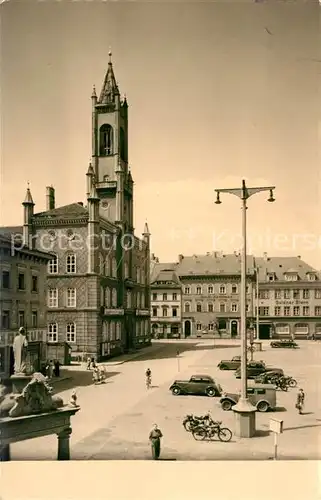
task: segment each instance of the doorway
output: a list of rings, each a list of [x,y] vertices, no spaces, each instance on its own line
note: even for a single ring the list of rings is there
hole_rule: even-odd
[[[191,334],[191,322],[190,320],[186,320],[184,324],[184,328],[185,338],[189,337]]]
[[[231,324],[231,337],[233,338],[237,336],[238,334],[238,322],[236,321],[232,321]]]
[[[270,339],[270,330],[271,326],[268,324],[260,324],[259,327],[259,339],[261,340],[265,340]]]

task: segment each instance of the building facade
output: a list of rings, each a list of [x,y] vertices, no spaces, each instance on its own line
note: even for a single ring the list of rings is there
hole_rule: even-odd
[[[309,265],[300,259],[302,257],[268,257],[266,253],[263,258],[256,258],[256,266],[258,270],[259,284],[258,300],[255,305],[259,307],[259,317],[260,321],[259,334],[260,339],[273,338],[284,338],[292,336],[296,338],[304,338],[321,337],[321,283],[320,274]]]
[[[151,324],[152,334],[154,338],[180,338],[183,336],[182,325],[182,286],[174,270],[165,268],[156,273],[151,282]]]
[[[18,331],[19,327],[25,327],[28,341],[28,355],[27,362],[34,371],[39,371],[41,367],[41,362],[45,362],[47,358],[46,346],[47,328],[46,279],[46,270],[48,262],[53,256],[46,253],[30,249],[21,245],[15,245],[10,237],[0,236],[0,266],[1,272],[0,295],[1,322],[0,343],[0,379],[5,378],[13,373],[13,354],[12,347],[14,338]]]
[[[48,311],[47,340],[53,351],[57,343],[66,342],[70,345],[74,356],[92,356],[100,360],[149,344],[151,336],[150,323],[150,233],[146,222],[142,238],[135,236],[133,224],[134,194],[133,181],[128,162],[128,104],[126,98],[121,99],[110,58],[99,99],[94,88],[92,95],[92,159],[87,172],[87,205],[80,202],[60,207],[55,206],[55,192],[53,187],[47,187],[47,202],[46,211],[34,214],[34,205],[29,189],[24,208],[24,227],[19,229],[24,239],[32,248],[45,249],[55,255],[48,265],[47,284],[47,299]]]

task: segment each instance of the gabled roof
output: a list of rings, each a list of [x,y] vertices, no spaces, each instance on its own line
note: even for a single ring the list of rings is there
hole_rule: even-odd
[[[179,264],[177,264],[176,272],[179,277],[183,277],[203,275],[241,275],[241,257],[237,254],[228,254],[226,255],[214,252],[206,255],[184,256]],[[247,259],[247,271],[250,275],[254,273],[254,257],[248,254]]]
[[[259,281],[266,282],[266,274],[270,273],[274,273],[278,281],[285,281],[285,273],[297,273],[299,280],[306,280],[306,274],[310,272],[318,274],[313,267],[308,264],[298,257],[267,257],[266,259],[259,257],[255,258],[255,262],[259,269]]]
[[[72,217],[72,218],[81,216],[82,217],[88,215],[88,210],[84,206],[79,203],[73,203],[67,205],[50,210],[38,213],[34,215],[34,218],[68,218]]]
[[[151,282],[155,281],[156,276],[163,270],[175,270],[177,264],[175,263],[161,263],[152,261],[150,265],[150,280]]]

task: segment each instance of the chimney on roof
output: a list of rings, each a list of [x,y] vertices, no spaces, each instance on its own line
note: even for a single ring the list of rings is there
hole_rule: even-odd
[[[268,259],[268,255],[266,251],[265,253],[264,251],[263,256],[264,261],[267,261]]]
[[[181,263],[183,261],[184,257],[181,253],[180,255],[179,253],[178,258],[179,263]]]
[[[301,259],[301,255],[298,255],[297,258],[300,259]]]
[[[83,206],[83,202],[78,202],[79,205]]]
[[[53,210],[55,207],[55,191],[53,187],[54,186],[47,186],[46,189],[46,211]]]

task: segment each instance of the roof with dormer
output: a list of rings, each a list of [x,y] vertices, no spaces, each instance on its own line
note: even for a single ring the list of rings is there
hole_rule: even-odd
[[[177,265],[176,270],[178,277],[185,277],[213,275],[227,275],[231,276],[237,275],[241,275],[241,256],[238,254],[223,254],[219,252],[214,252],[204,255],[184,256]],[[254,257],[251,255],[247,255],[247,274],[254,274]]]
[[[168,269],[164,268],[166,269],[162,269],[156,274],[158,275],[154,275],[152,282],[151,280],[151,285],[153,288],[159,286],[163,287],[162,288],[166,287],[173,288],[180,288],[181,284],[179,279],[176,273],[173,269]],[[160,282],[162,283],[157,283]]]
[[[268,274],[274,274],[276,280],[281,281],[285,281],[285,275],[297,273],[298,279],[301,280],[307,280],[307,273],[315,273],[318,278],[320,274],[311,266],[305,262],[299,257],[271,257],[263,258],[259,257],[255,258],[255,262],[258,267],[259,271],[259,281],[266,282]]]

